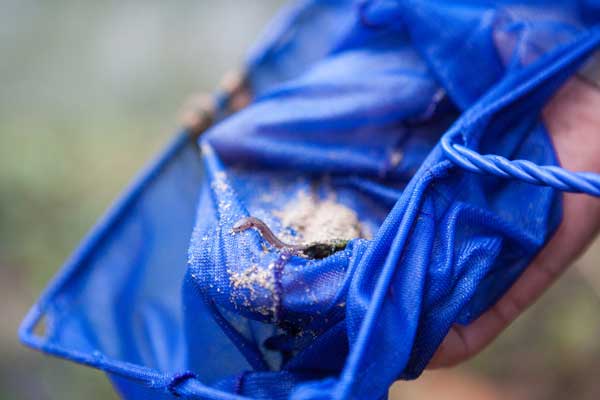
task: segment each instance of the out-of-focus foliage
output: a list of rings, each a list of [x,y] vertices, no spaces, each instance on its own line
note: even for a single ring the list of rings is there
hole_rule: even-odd
[[[17,344],[16,331],[20,319],[79,240],[140,167],[165,143],[176,126],[176,114],[189,93],[214,87],[223,73],[240,65],[247,48],[282,1],[276,0],[250,2],[228,1],[107,1],[101,2],[21,0],[0,0],[0,231],[0,316],[0,399],[110,399],[116,397],[103,375],[90,369],[34,353]],[[436,395],[487,399],[507,397],[562,399],[567,395],[591,399],[600,397],[600,384],[596,377],[600,364],[600,316],[600,248],[598,244],[580,263],[580,269],[572,271],[487,351],[457,371],[433,373],[414,383],[404,383],[393,389],[400,399],[431,398],[432,388],[443,386],[446,390]]]

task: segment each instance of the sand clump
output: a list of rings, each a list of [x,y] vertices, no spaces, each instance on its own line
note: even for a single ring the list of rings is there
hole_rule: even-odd
[[[230,270],[228,270],[230,281],[234,289],[249,289],[254,296],[254,290],[256,286],[272,292],[274,288],[273,265],[271,264],[265,269],[256,265],[252,265],[241,271],[237,272]]]
[[[322,200],[301,191],[297,197],[288,203],[282,210],[276,211],[273,214],[280,219],[283,229],[281,237],[294,243],[324,243],[333,240],[350,240],[355,238],[364,237],[364,231],[356,212],[348,207],[336,201],[333,196]]]
[[[240,299],[245,307],[253,308],[258,313],[272,318],[276,321],[278,317],[278,310],[280,299],[279,295],[276,289],[275,264],[271,263],[266,269],[257,265],[252,265],[238,272],[228,269],[230,283],[235,290],[231,293],[231,300],[233,304],[237,303],[236,299]],[[270,306],[258,305],[254,303],[262,291],[267,298],[270,298]],[[249,298],[243,295],[240,291],[242,289],[248,290]]]

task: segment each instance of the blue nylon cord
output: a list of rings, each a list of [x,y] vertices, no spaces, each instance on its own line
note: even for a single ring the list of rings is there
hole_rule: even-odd
[[[482,155],[462,145],[456,144],[451,144],[447,141],[442,141],[443,149],[450,160],[460,167],[471,172],[483,175],[494,175],[502,178],[518,180],[540,186],[547,186],[564,192],[583,193],[600,198],[600,175],[589,172],[572,172],[556,166],[541,166],[526,160],[510,160],[497,155]]]

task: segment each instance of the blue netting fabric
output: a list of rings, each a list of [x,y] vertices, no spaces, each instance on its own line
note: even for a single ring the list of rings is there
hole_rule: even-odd
[[[437,144],[443,134],[459,134],[462,142],[483,152],[553,165],[557,163],[539,114],[547,99],[572,72],[590,44],[591,34],[580,17],[582,9],[569,2],[529,4],[505,2],[501,5],[398,1],[374,1],[357,5],[346,2],[312,2],[297,17],[295,30],[259,59],[250,75],[253,88],[260,95],[250,107],[217,125],[200,139],[206,171],[190,253],[187,289],[216,315],[216,320],[255,372],[246,372],[245,381],[272,375],[294,380],[292,396],[304,399],[330,388],[340,397],[374,398],[384,396],[389,385],[398,377],[418,377],[452,324],[469,322],[497,300],[534,256],[560,219],[559,201],[552,189],[464,173],[446,161]],[[281,208],[308,190],[323,199],[331,197],[355,211],[363,224],[376,232],[372,240],[353,239],[345,250],[322,260],[307,260],[264,249],[264,239],[255,231],[231,235],[232,224],[246,216],[258,216],[276,229],[281,223]],[[185,332],[192,341],[199,337],[193,326]],[[194,370],[211,367],[200,359]],[[313,40],[322,46],[311,53]],[[251,279],[239,285],[240,274]],[[252,397],[252,389],[240,391]]]
[[[510,286],[555,230],[561,218],[560,196],[551,188],[466,172],[447,159],[439,140],[451,140],[479,152],[551,166],[558,162],[539,113],[558,88],[573,75],[600,41],[600,6],[592,1],[388,1],[310,1],[297,3],[281,13],[252,52],[247,65],[248,81],[255,98],[247,108],[219,122],[199,138],[200,157],[195,151],[196,144],[181,139],[138,186],[94,240],[72,264],[79,272],[61,280],[45,297],[41,307],[53,318],[49,337],[37,347],[108,370],[125,398],[168,398],[175,395],[193,398],[383,399],[393,381],[418,377],[453,324],[467,324],[491,306]],[[322,259],[309,259],[272,246],[254,229],[233,234],[232,228],[240,219],[254,215],[290,241],[301,237],[302,227],[286,224],[296,205],[308,201],[313,205],[299,219],[326,232],[332,222],[349,222],[355,234],[344,249]],[[323,218],[317,208],[324,203],[337,206]],[[189,244],[187,268],[184,255]]]

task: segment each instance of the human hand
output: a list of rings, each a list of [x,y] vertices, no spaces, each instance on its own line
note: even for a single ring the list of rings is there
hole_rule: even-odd
[[[529,306],[534,303],[589,245],[600,230],[600,199],[580,194],[564,194],[562,223],[551,239],[514,284],[494,306],[475,321],[466,326],[455,325],[450,331],[429,364],[429,368],[438,368],[456,365],[479,353],[505,329]],[[577,77],[570,80],[555,96],[545,108],[543,114],[546,125],[562,166],[570,171],[583,171],[600,172],[600,88]]]

